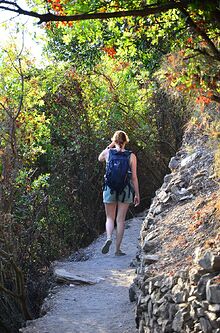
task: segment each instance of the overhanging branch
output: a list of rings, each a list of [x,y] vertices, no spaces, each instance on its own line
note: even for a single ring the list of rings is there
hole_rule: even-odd
[[[22,9],[18,4],[12,1],[6,1],[2,0],[4,1],[0,1],[0,9],[13,12],[18,14],[36,18],[39,19],[39,24],[48,22],[53,21],[77,21],[93,19],[103,19],[125,17],[129,16],[138,17],[144,17],[150,15],[168,11],[168,10],[176,8],[178,9],[178,5],[180,2],[176,1],[172,1],[162,5],[157,5],[157,4],[146,6],[141,9],[135,9],[126,11],[108,12],[89,13],[72,15],[56,15],[52,13],[48,12],[49,13],[42,14],[35,12]],[[181,1],[181,4],[187,5],[193,1],[191,0]]]
[[[200,28],[193,20],[188,12],[184,7],[180,5],[179,8],[182,13],[185,17],[188,24],[198,36],[201,36],[203,40],[207,43],[207,45],[211,51],[215,59],[217,59],[219,62],[220,60],[220,53],[218,49],[217,49],[215,45],[205,32],[205,31]]]
[[[146,17],[149,15],[153,15],[165,12],[171,9],[178,9],[186,17],[186,21],[189,26],[194,30],[196,34],[202,37],[207,44],[213,55],[216,59],[220,61],[220,52],[212,41],[208,36],[193,20],[185,7],[194,1],[190,0],[168,1],[167,3],[159,5],[157,4],[148,5],[140,9],[135,9],[123,11],[111,12],[86,13],[82,14],[68,15],[57,15],[49,12],[42,14],[35,12],[22,9],[16,2],[12,1],[4,0],[0,0],[0,9],[13,12],[19,15],[23,15],[39,19],[38,24],[45,23],[53,21],[80,21],[85,20],[104,19],[124,17],[132,16],[133,17]]]

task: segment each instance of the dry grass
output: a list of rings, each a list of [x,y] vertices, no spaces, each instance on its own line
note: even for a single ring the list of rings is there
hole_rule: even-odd
[[[220,191],[213,191],[212,195],[200,195],[193,201],[178,205],[172,208],[163,219],[158,222],[156,226],[159,230],[159,236],[160,240],[158,245],[157,252],[161,259],[154,265],[152,265],[152,271],[156,273],[161,272],[172,275],[177,271],[186,269],[194,265],[195,250],[199,247],[202,254],[209,249],[215,252],[219,252],[220,236]]]
[[[215,162],[214,166],[215,172],[217,178],[220,179],[220,143],[218,147],[218,148],[215,154]]]

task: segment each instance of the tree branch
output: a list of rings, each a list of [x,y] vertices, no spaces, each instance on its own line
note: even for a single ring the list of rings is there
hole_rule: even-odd
[[[13,12],[18,14],[36,18],[39,19],[38,25],[44,22],[57,21],[76,21],[94,19],[104,19],[130,16],[137,17],[144,17],[149,15],[158,13],[165,12],[171,9],[178,8],[180,1],[172,1],[165,4],[159,5],[155,4],[146,6],[141,9],[136,9],[125,11],[110,12],[88,13],[72,15],[56,15],[52,13],[48,12],[49,13],[42,14],[35,12],[22,9],[18,4],[12,1],[6,1],[2,0],[4,1],[0,1],[0,9]],[[193,1],[191,0],[181,1],[181,4],[187,5]]]
[[[215,45],[205,32],[195,23],[186,9],[181,5],[178,5],[179,9],[186,18],[186,21],[193,30],[197,35],[202,37],[202,38],[207,44],[209,48],[212,52],[216,60],[220,61],[220,53],[218,49],[217,49]]]
[[[0,291],[1,291],[17,299],[21,298],[20,297],[19,295],[10,290],[6,288],[2,285],[0,283]]]
[[[182,59],[185,60],[197,57],[199,54],[210,58],[213,60],[213,59],[216,60],[216,57],[211,54],[206,50],[208,49],[202,48],[195,48],[187,46],[187,49],[189,49],[193,51],[193,53],[192,54],[187,56]]]
[[[214,95],[212,95],[211,98],[211,100],[216,102],[220,104],[220,96]]]
[[[20,96],[18,109],[16,114],[14,118],[14,120],[18,118],[18,117],[21,112],[22,107],[23,103],[24,95],[24,77],[21,64],[21,60],[20,58],[18,59],[19,65],[19,72],[21,80],[21,94]]]

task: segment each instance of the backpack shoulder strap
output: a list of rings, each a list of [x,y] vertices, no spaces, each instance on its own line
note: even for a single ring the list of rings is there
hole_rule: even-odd
[[[131,150],[125,150],[125,153],[128,155],[126,156],[130,156],[132,152]]]
[[[123,155],[127,157],[131,157],[130,156],[132,152],[133,151],[127,150],[123,151],[123,152],[115,150],[117,149],[112,148],[110,149],[109,150],[109,156],[108,160],[114,155]]]
[[[114,155],[116,150],[111,148],[109,150],[108,158],[107,163],[113,155]]]

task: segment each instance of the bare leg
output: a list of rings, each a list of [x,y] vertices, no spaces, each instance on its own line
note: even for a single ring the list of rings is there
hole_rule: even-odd
[[[102,248],[102,253],[105,254],[109,252],[109,249],[112,242],[111,238],[114,228],[114,223],[116,211],[117,203],[108,203],[110,204],[105,204],[106,220],[106,227],[107,239]]]
[[[120,248],[124,232],[125,224],[125,220],[127,212],[129,205],[130,204],[118,202],[118,208],[116,221],[117,223],[116,243],[116,254],[120,249]]]
[[[105,204],[106,220],[106,227],[107,239],[111,239],[112,234],[114,229],[114,224],[116,211],[117,203],[107,203],[109,204]]]

